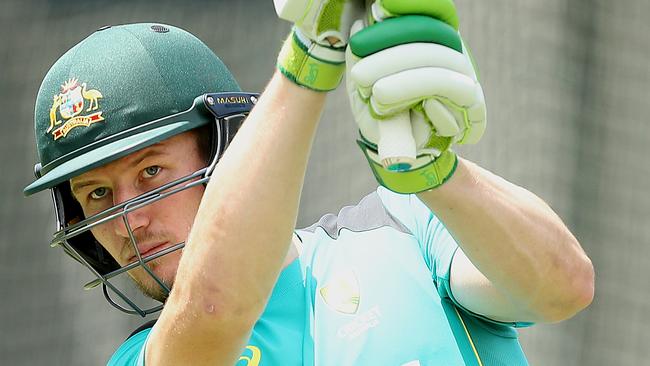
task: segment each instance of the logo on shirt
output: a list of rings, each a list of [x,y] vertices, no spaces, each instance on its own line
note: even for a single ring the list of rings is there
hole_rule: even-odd
[[[360,288],[358,280],[354,272],[350,270],[345,272],[334,275],[331,280],[322,287],[319,292],[324,301],[331,309],[344,314],[356,314],[358,310],[360,299]]]
[[[337,336],[344,339],[352,340],[365,333],[370,329],[380,325],[381,312],[378,306],[375,306],[367,311],[355,317],[354,320],[343,326],[338,329]]]
[[[238,361],[238,365],[245,366],[258,366],[261,360],[261,352],[258,347],[249,345],[245,347],[245,354],[241,356]],[[243,361],[246,363],[241,363]]]

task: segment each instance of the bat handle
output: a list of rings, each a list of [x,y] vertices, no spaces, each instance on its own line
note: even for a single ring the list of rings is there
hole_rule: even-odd
[[[388,119],[378,121],[378,130],[379,134],[378,145],[378,149],[379,157],[383,166],[387,169],[393,171],[408,171],[415,164],[416,156],[416,144],[413,135],[410,118],[410,112],[406,110],[395,115]]]

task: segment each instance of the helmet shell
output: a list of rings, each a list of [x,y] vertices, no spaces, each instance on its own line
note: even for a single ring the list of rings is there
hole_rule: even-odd
[[[199,121],[183,121],[145,131],[140,130],[131,134],[130,130],[147,123],[191,108],[195,97],[210,92],[225,92],[241,90],[226,66],[206,45],[190,33],[172,26],[152,23],[142,23],[105,27],[95,32],[68,51],[50,68],[38,92],[35,109],[35,135],[41,167],[40,178],[25,188],[24,193],[28,195],[54,186],[80,174],[174,135],[210,122],[209,116]]]

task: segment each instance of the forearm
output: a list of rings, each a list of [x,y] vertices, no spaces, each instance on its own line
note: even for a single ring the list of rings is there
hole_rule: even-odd
[[[526,320],[549,321],[560,320],[572,315],[589,304],[593,295],[593,266],[575,238],[558,217],[543,201],[533,194],[465,160],[459,159],[457,171],[447,183],[436,189],[418,195],[440,219],[458,242],[464,252],[478,270],[488,279],[498,292],[502,294],[525,314],[531,314],[535,318]]]
[[[179,272],[180,286],[191,282],[193,290],[216,289],[221,298],[240,298],[243,303],[265,299],[274,283],[282,261],[286,255],[296,220],[301,191],[309,153],[325,97],[325,93],[316,93],[299,87],[277,74],[271,81],[263,95],[215,170],[213,179],[207,187]],[[212,269],[204,276],[195,270],[196,266]],[[221,300],[210,297],[205,299],[208,308]]]
[[[229,354],[234,364],[246,340],[248,333],[263,310],[276,280],[287,252],[296,220],[303,180],[311,146],[325,98],[325,93],[318,93],[296,86],[277,72],[217,166],[207,187],[181,260],[174,286],[161,319],[169,319],[166,324],[173,327],[157,332],[174,334],[173,341],[186,340],[193,347],[176,347],[180,350],[192,352],[192,357],[196,357],[199,348],[206,356],[200,359],[227,363]]]

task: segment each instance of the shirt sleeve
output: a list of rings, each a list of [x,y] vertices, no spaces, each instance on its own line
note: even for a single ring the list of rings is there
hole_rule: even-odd
[[[141,331],[128,338],[116,351],[107,363],[107,366],[145,366],[144,355],[145,347],[151,328],[149,328]]]
[[[500,322],[475,313],[463,307],[455,298],[451,290],[450,279],[450,271],[453,258],[459,248],[456,241],[444,225],[426,205],[415,195],[403,195],[392,192],[380,186],[378,192],[387,210],[404,225],[416,239],[419,245],[426,263],[430,271],[440,297],[449,299],[463,311],[473,316],[493,323],[517,327],[531,326],[534,323],[522,322]]]
[[[397,194],[379,186],[377,191],[387,211],[404,225],[417,240],[424,259],[432,275],[440,296],[450,297],[448,293],[449,289],[444,283],[449,281],[450,268],[453,257],[458,249],[457,243],[442,223],[424,203],[419,200],[416,195],[407,195]]]

